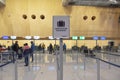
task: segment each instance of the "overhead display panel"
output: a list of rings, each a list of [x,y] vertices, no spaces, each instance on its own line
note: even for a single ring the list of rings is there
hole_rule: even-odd
[[[97,36],[93,36],[93,40],[98,40],[100,38]]]
[[[101,36],[100,39],[101,40],[106,40],[106,37],[105,36]]]
[[[32,36],[25,36],[25,39],[30,40],[28,39],[32,39]]]
[[[52,36],[47,37],[51,40],[55,39],[52,37],[54,36]]]
[[[78,36],[72,36],[72,40],[78,40]]]
[[[10,36],[10,39],[14,40],[18,37],[15,36]]]
[[[33,36],[33,39],[37,40],[40,39],[40,36]]]
[[[8,40],[9,38],[9,36],[2,36],[3,41],[4,40]]]
[[[85,36],[80,36],[79,39],[81,40],[85,40]]]

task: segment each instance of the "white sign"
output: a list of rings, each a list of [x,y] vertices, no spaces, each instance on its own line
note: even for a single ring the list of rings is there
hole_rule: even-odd
[[[53,16],[53,37],[56,38],[69,38],[70,36],[70,17],[68,16]]]

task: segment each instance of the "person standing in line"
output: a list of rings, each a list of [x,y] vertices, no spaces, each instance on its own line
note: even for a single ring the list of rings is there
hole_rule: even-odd
[[[33,41],[31,41],[31,46],[30,51],[31,49],[30,54],[31,52],[32,61],[33,63],[34,58],[33,53],[34,55],[35,45]]]
[[[50,42],[49,49],[49,54],[52,54],[53,48],[52,44]]]
[[[16,52],[17,56],[18,56],[19,56],[18,49],[19,51],[19,46],[18,41],[14,41],[16,42],[12,45],[12,50]],[[19,58],[20,57],[18,57],[18,58]]]
[[[42,45],[43,53],[45,53],[45,44],[43,43]]]
[[[63,48],[63,50],[66,54],[66,44],[64,42]]]
[[[25,60],[25,66],[28,66],[29,64],[29,59],[30,47],[29,48],[28,43],[25,43],[23,47],[23,53]]]
[[[43,50],[42,49],[42,47],[40,43],[38,47],[39,51]]]

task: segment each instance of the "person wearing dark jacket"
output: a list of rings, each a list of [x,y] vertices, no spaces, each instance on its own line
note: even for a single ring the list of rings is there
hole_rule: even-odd
[[[16,42],[12,45],[12,49],[15,53],[16,51],[16,53],[19,59],[19,52],[18,54],[19,46],[18,41],[14,41]]]
[[[19,45],[18,46],[18,41],[15,41],[15,42],[12,47],[13,50],[17,53],[18,53]]]
[[[33,41],[31,41],[31,46],[30,51],[31,49],[30,53],[31,51],[32,63],[34,59],[34,58],[33,54],[35,49],[35,45]]]
[[[52,44],[50,42],[49,49],[49,54],[52,54],[53,48]]]
[[[64,42],[63,48],[63,50],[66,54],[66,44]]]

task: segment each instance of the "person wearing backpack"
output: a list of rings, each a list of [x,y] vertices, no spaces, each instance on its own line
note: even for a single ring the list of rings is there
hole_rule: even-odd
[[[25,64],[25,66],[28,66],[29,64],[29,60],[30,48],[28,45],[28,43],[25,43],[23,47],[23,52]]]

